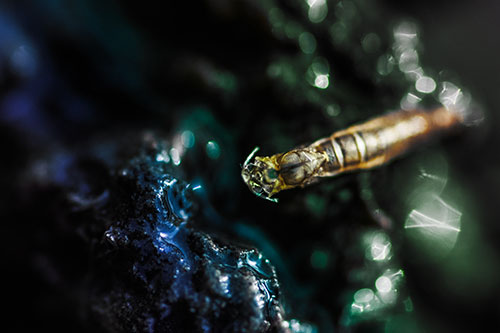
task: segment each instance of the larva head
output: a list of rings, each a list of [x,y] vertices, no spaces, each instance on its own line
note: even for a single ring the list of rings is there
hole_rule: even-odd
[[[274,157],[253,157],[258,150],[257,146],[248,157],[243,165],[241,174],[244,181],[252,192],[256,195],[265,199],[275,202],[278,200],[270,197],[281,190],[281,182],[277,168],[274,162]]]

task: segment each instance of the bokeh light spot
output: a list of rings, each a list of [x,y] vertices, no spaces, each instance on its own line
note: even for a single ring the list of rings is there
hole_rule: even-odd
[[[331,117],[335,117],[339,115],[341,111],[340,107],[338,105],[334,104],[330,104],[328,105],[327,105],[325,110],[327,115]]]
[[[418,243],[420,248],[424,248],[423,244],[428,246],[428,253],[437,258],[447,254],[454,248],[460,230],[462,212],[452,207],[436,194],[431,193],[421,196],[422,200],[410,213],[405,224],[405,228],[409,236],[413,237]]]
[[[182,143],[185,148],[190,148],[194,146],[195,141],[195,137],[192,131],[187,130],[182,133],[181,138]]]
[[[178,165],[181,163],[181,158],[179,150],[175,148],[171,148],[170,150],[170,154],[172,162],[177,166]]]
[[[391,55],[386,54],[379,57],[377,61],[376,69],[379,74],[385,76],[391,73],[393,70],[395,64],[395,60],[393,56]]]
[[[416,90],[422,93],[432,93],[436,88],[436,82],[431,77],[423,76],[419,78],[418,78],[415,84],[415,86]]]
[[[354,301],[357,303],[368,303],[373,300],[374,296],[374,292],[370,289],[368,288],[364,288],[359,290],[354,294]]]
[[[366,258],[373,261],[385,261],[390,259],[392,255],[391,250],[392,246],[391,242],[389,238],[385,233],[381,232],[377,232],[369,235],[366,240],[368,244],[366,251]]]
[[[392,288],[392,282],[389,277],[385,276],[381,276],[376,280],[375,285],[378,291],[382,293],[386,293],[390,291]]]
[[[314,23],[320,23],[326,18],[328,11],[326,0],[307,0],[307,4],[309,5],[308,16],[309,20]]]
[[[366,53],[374,53],[378,51],[380,47],[380,39],[378,35],[374,33],[369,33],[361,40],[361,44],[363,49]]]
[[[307,32],[304,32],[299,35],[299,46],[303,53],[307,54],[311,54],[315,52],[317,43],[315,38],[311,33]]]
[[[210,157],[212,159],[217,159],[220,155],[220,148],[216,141],[208,141],[206,145],[206,152],[209,158]]]
[[[317,88],[322,89],[326,89],[329,85],[329,80],[328,75],[320,74],[322,75],[317,75],[315,79],[314,84]]]
[[[310,262],[312,267],[316,269],[324,269],[327,267],[328,263],[328,255],[325,251],[319,250],[315,250],[311,255]]]

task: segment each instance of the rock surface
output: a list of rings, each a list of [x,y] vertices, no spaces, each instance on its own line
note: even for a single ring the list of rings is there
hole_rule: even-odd
[[[171,148],[166,141],[147,132],[125,143],[101,144],[90,146],[86,153],[65,152],[56,154],[44,162],[38,162],[33,182],[39,187],[31,201],[43,205],[54,205],[54,195],[59,199],[57,212],[53,217],[59,233],[66,239],[78,239],[62,261],[63,266],[80,265],[80,272],[74,276],[65,275],[61,277],[81,289],[73,292],[85,294],[85,303],[80,304],[93,326],[112,332],[186,332],[190,331],[209,332],[233,331],[242,332],[284,331],[286,324],[279,301],[280,293],[275,270],[268,260],[257,250],[202,231],[196,225],[203,216],[199,211],[205,209],[199,202],[195,192],[203,190],[183,181],[181,173],[173,165],[156,158]],[[85,265],[73,255],[77,252],[89,260]]]

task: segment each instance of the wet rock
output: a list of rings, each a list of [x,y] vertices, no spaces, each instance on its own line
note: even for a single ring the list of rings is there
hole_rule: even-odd
[[[110,332],[218,332],[225,331],[244,332],[284,331],[287,324],[283,319],[278,281],[273,266],[258,250],[240,245],[236,241],[203,232],[197,227],[205,217],[200,213],[204,208],[196,194],[197,188],[184,181],[181,169],[158,157],[170,149],[168,142],[150,133],[126,140],[114,140],[93,145],[76,153],[72,151],[54,153],[48,158],[33,164],[30,170],[29,188],[37,188],[28,199],[52,217],[51,240],[41,241],[37,246],[53,243],[50,247],[64,251],[65,242],[72,242],[71,246],[66,248],[67,255],[56,257],[59,262],[53,262],[50,254],[43,256],[47,262],[40,265],[40,271],[48,271],[47,267],[52,266],[56,276],[55,289],[69,287],[73,292],[60,300],[68,305],[72,294],[87,295],[77,298],[79,315],[87,329],[98,328]],[[202,221],[206,226],[215,221]]]

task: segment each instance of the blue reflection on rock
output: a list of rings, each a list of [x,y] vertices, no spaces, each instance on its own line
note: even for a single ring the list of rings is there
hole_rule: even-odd
[[[44,172],[33,173],[39,185],[57,188],[66,199],[69,213],[61,212],[64,224],[73,225],[89,246],[94,247],[89,274],[92,282],[90,312],[96,323],[108,330],[126,331],[133,327],[153,331],[278,331],[285,327],[284,314],[279,301],[280,290],[274,267],[257,249],[243,247],[201,231],[197,227],[197,221],[204,218],[203,209],[190,184],[184,181],[181,170],[172,164],[157,160],[158,153],[169,149],[169,144],[149,133],[140,137],[139,143],[122,145],[101,143],[77,154],[68,152],[57,153],[45,161],[37,164]]]

